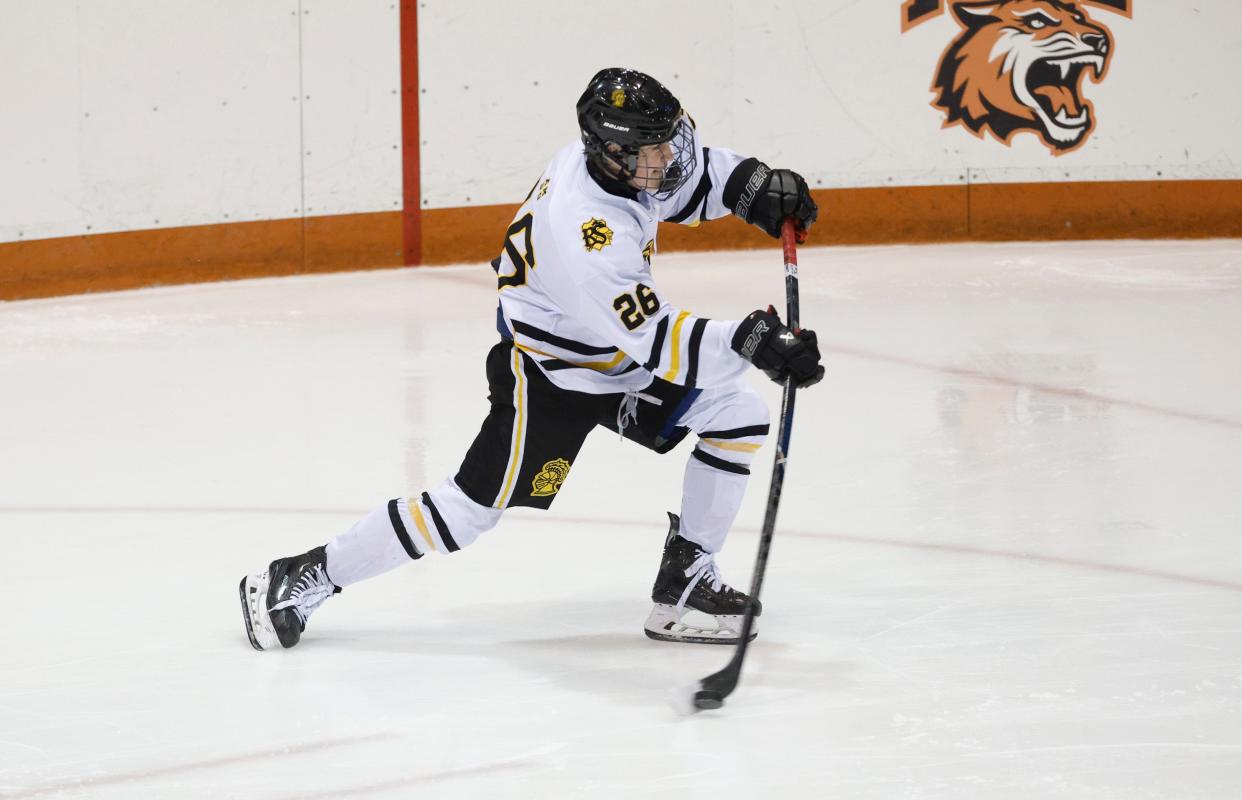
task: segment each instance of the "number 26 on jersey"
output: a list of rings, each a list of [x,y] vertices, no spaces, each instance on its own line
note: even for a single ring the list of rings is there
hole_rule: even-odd
[[[639,283],[633,293],[622,294],[614,299],[612,306],[618,313],[621,320],[627,330],[634,330],[641,326],[648,316],[653,315],[659,311],[660,303],[653,290],[644,284]]]

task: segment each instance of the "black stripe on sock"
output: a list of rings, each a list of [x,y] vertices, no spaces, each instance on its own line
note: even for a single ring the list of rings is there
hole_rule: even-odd
[[[556,335],[518,320],[511,320],[514,332],[582,355],[605,355],[617,352],[617,347],[602,347],[590,345]]]
[[[408,556],[412,559],[416,560],[422,557],[414,546],[403,523],[398,510],[398,503],[397,499],[391,499],[388,504],[388,512],[394,531]]]
[[[749,475],[750,471],[748,467],[716,457],[697,448],[692,451],[692,456],[704,463],[714,468],[731,473],[743,475]]]
[[[435,525],[442,541],[449,552],[457,552],[460,548],[452,537],[448,528],[444,520],[427,492],[424,492],[421,496],[423,504],[427,507],[431,514]]]
[[[702,432],[698,435],[702,438],[731,439],[768,435],[770,429],[769,425],[765,424],[718,431],[712,431]]]
[[[699,205],[704,202],[712,185],[709,169],[710,150],[703,147],[703,170],[700,180],[685,207],[676,214],[666,219],[667,223],[683,223]]]
[[[663,346],[669,323],[669,316],[665,315],[658,323],[655,335],[653,346],[648,360],[642,367],[648,371],[654,371],[659,364],[661,359]]]
[[[695,321],[688,343],[689,355],[685,387],[693,389],[696,385],[701,342],[708,320],[700,318]]]

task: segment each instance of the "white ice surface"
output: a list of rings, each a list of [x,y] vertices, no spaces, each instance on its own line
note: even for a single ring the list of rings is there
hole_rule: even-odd
[[[429,486],[455,470],[486,409],[482,357],[494,339],[494,274],[484,265],[245,282],[0,304],[0,798],[760,798],[1189,800],[1242,797],[1242,241],[803,249],[802,318],[824,342],[829,377],[799,398],[787,483],[763,599],[766,613],[739,689],[723,710],[679,719],[664,702],[667,690],[720,668],[730,650],[649,642],[640,631],[664,533],[663,510],[675,508],[687,446],[660,458],[600,431],[589,440],[551,512],[515,511],[476,545],[452,557],[431,557],[349,590],[321,608],[297,650],[257,654],[245,641],[235,586],[243,573],[325,541],[373,506]],[[783,297],[779,249],[757,253],[660,256],[660,291],[702,314],[733,318]],[[769,443],[721,562],[727,578],[747,586],[772,458]],[[752,380],[777,404],[777,389],[756,373]]]

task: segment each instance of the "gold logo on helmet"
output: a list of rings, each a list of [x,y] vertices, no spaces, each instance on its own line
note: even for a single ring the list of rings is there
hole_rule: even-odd
[[[531,495],[537,497],[548,496],[556,494],[564,481],[570,468],[570,462],[564,459],[555,459],[546,463],[532,481],[532,490]]]
[[[613,232],[607,225],[605,220],[598,218],[592,218],[582,224],[581,229],[585,247],[588,252],[601,250],[612,243],[613,237]]]
[[[624,106],[626,99],[626,94],[624,89],[621,88],[617,88],[612,91],[611,97],[611,101],[614,107],[620,108]]]

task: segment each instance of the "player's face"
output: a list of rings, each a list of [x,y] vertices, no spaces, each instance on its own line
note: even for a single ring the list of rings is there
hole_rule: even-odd
[[[660,188],[664,175],[665,168],[674,161],[673,145],[668,142],[641,147],[638,154],[635,175],[629,182],[636,189],[654,192]]]

